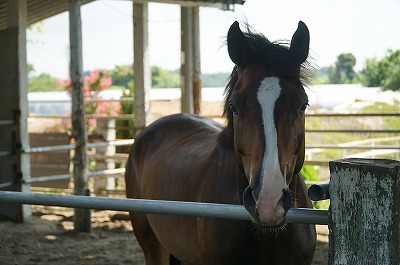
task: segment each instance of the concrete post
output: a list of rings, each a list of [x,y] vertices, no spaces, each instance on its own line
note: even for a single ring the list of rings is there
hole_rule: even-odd
[[[331,202],[330,208],[329,243],[329,264],[334,265],[360,264],[364,265],[369,264],[400,264],[400,165],[400,161],[373,159],[344,159],[330,162],[331,177],[329,190]]]

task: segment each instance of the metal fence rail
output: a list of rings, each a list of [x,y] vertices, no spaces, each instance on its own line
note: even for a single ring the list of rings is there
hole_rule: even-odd
[[[26,204],[52,206],[58,206],[72,208],[121,211],[138,212],[154,214],[178,215],[231,219],[246,220],[250,220],[250,215],[245,209],[243,205],[216,204],[212,203],[184,202],[135,199],[121,199],[83,196],[75,196],[40,194],[17,192],[0,191],[0,201],[19,204]],[[288,211],[286,219],[287,223],[319,224],[324,225],[328,225],[328,211],[324,210],[320,210],[299,208],[293,208]]]
[[[357,117],[400,117],[400,113],[396,112],[386,112],[378,113],[374,112],[366,113],[318,113],[308,112],[307,114],[306,112],[306,117],[350,117],[348,116]]]
[[[377,130],[359,129],[306,129],[305,132],[308,133],[387,133],[389,134],[400,133],[400,130]]]
[[[14,120],[0,120],[0,126],[4,126],[11,125],[15,124],[17,122]]]
[[[53,181],[64,180],[69,179],[73,177],[73,174],[63,174],[59,175],[52,175],[40,177],[31,178],[27,179],[23,179],[22,182],[27,184],[30,183],[37,183],[47,181]],[[125,172],[125,168],[119,168],[117,169],[109,169],[98,171],[88,172],[88,177],[112,176],[122,176]]]
[[[75,144],[71,144],[69,145],[65,145],[49,146],[43,147],[27,148],[22,150],[23,153],[30,153],[28,154],[35,153],[43,152],[60,151],[71,150],[75,149]],[[104,142],[89,143],[85,146],[88,148],[94,148],[112,146],[117,146],[130,145],[134,143],[134,139],[130,139],[126,140],[119,140]]]

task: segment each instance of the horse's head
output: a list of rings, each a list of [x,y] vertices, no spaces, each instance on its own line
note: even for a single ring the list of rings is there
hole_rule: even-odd
[[[292,203],[291,193],[288,187],[294,174],[299,173],[304,161],[304,112],[309,102],[301,81],[301,69],[308,56],[309,46],[309,32],[307,27],[303,22],[299,22],[298,27],[292,38],[290,47],[270,42],[262,35],[249,32],[244,33],[240,30],[238,22],[234,22],[228,31],[227,44],[230,58],[236,65],[232,74],[231,80],[226,89],[225,112],[233,141],[235,154],[248,181],[248,185],[243,194],[243,202],[246,209],[252,216],[254,222],[260,226],[273,227],[283,224],[286,214]]]

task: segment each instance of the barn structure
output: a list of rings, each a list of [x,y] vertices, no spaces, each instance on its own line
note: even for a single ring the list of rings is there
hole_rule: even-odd
[[[69,10],[70,36],[70,75],[72,83],[72,112],[73,136],[75,140],[74,175],[74,194],[83,196],[87,191],[86,145],[87,139],[83,101],[82,82],[83,78],[82,59],[82,39],[80,6],[93,1],[90,0],[0,0],[0,190],[30,192],[30,184],[25,181],[30,178],[30,167],[29,154],[23,152],[30,146],[27,125],[28,109],[27,94],[28,90],[27,77],[26,26]],[[149,102],[149,90],[151,86],[148,44],[148,2],[154,2],[181,5],[181,50],[182,58],[181,70],[182,112],[192,112],[198,109],[201,88],[200,71],[200,60],[199,7],[212,7],[230,11],[236,4],[242,5],[246,0],[133,0],[134,71],[135,75],[135,129],[140,130],[148,124]],[[31,214],[29,205],[22,206],[6,203],[0,203],[0,215],[8,217],[20,222],[29,221]],[[76,211],[76,219],[85,219],[85,212]]]

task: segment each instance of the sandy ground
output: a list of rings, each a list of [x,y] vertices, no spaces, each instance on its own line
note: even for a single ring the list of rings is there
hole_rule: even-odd
[[[61,208],[33,206],[32,223],[18,224],[8,221],[0,221],[0,265],[22,265],[39,264],[52,265],[67,264],[110,265],[125,264],[144,265],[143,254],[135,239],[127,214],[109,211],[92,211],[92,233],[73,233],[72,210]],[[318,243],[314,259],[313,265],[328,264],[328,232],[326,226],[318,226]],[[152,115],[152,121],[162,116],[180,112],[180,101],[157,101],[151,103]],[[225,121],[221,118],[222,104],[217,102],[202,102],[202,115],[215,117],[215,119],[223,123]],[[51,120],[43,121],[33,120],[29,125],[30,132],[42,131],[45,126],[58,126]]]
[[[18,224],[8,221],[0,221],[0,265],[28,265],[32,264],[59,265],[80,264],[95,265],[112,265],[125,264],[144,265],[143,254],[135,239],[127,214],[113,211],[92,211],[92,233],[79,233],[73,232],[72,211],[68,209],[33,206],[34,211],[32,223]],[[318,226],[318,243],[313,265],[322,265],[328,263],[328,256],[327,231],[326,227]]]

